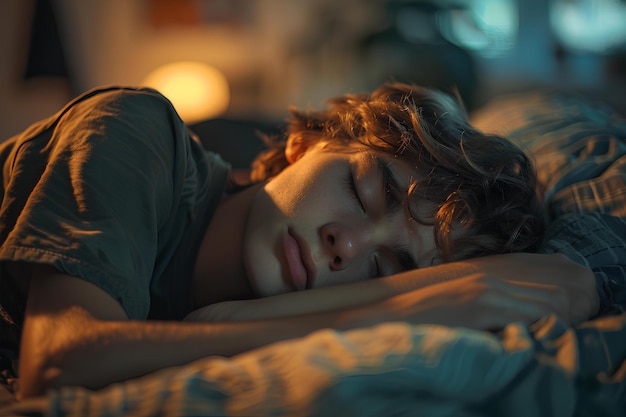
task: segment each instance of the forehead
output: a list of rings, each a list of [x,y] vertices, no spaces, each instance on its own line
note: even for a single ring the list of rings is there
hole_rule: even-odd
[[[413,161],[409,162],[407,159],[362,145],[354,148],[351,158],[359,170],[374,172],[381,176],[386,176],[385,180],[391,183],[392,188],[400,193],[399,197],[403,200],[407,209],[411,214],[413,218],[420,219],[430,223],[437,205],[422,193],[416,194],[415,184],[426,176],[420,171],[419,166]]]
[[[350,159],[356,164],[360,166],[364,169],[376,169],[382,172],[387,172],[395,183],[401,189],[407,190],[419,174],[417,166],[400,157],[360,144],[352,146],[352,150]]]

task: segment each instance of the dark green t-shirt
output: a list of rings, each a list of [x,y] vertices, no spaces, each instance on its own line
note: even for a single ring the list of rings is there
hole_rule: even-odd
[[[190,311],[190,278],[200,241],[224,190],[229,168],[218,155],[206,152],[179,117],[168,100],[154,90],[111,87],[91,91],[76,99],[55,115],[32,126],[23,133],[0,145],[0,162],[2,166],[2,205],[0,209],[0,313],[0,348],[15,350],[19,340],[30,273],[28,264],[50,264],[65,273],[83,278],[101,287],[121,304],[130,319],[180,319]]]

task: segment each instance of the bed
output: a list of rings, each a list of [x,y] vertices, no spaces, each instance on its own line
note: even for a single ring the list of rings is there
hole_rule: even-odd
[[[552,314],[531,324],[513,323],[497,333],[432,325],[413,325],[401,322],[384,323],[370,328],[347,331],[320,330],[302,338],[268,345],[230,358],[208,357],[180,367],[172,367],[95,391],[72,386],[50,391],[43,396],[0,406],[0,416],[224,416],[543,416],[626,416],[626,121],[600,104],[569,94],[545,91],[498,98],[474,114],[472,122],[485,131],[505,135],[518,142],[535,156],[551,223],[542,252],[560,252],[594,270],[602,304],[599,315],[573,328]]]

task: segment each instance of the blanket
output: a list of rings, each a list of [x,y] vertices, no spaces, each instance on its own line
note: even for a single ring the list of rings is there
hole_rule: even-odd
[[[473,122],[482,129],[505,135],[523,145],[535,157],[543,187],[542,192],[551,223],[542,251],[562,253],[594,270],[601,301],[600,315],[577,326],[569,326],[552,314],[532,324],[512,323],[497,333],[450,327],[393,322],[347,331],[320,330],[302,338],[276,343],[229,358],[208,357],[180,367],[173,367],[94,391],[74,386],[49,391],[43,396],[0,409],[0,415],[99,416],[454,416],[626,416],[626,121],[599,106],[569,95],[543,93],[499,99],[476,115]]]

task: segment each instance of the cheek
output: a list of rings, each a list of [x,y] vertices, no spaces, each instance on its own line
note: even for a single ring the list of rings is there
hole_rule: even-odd
[[[299,166],[295,165],[288,168],[266,185],[266,191],[278,209],[289,218],[308,217],[313,214],[325,211],[333,204],[337,202],[341,191],[341,182],[337,167],[331,165],[313,164]],[[305,158],[297,163],[306,162]]]
[[[284,275],[284,271],[281,265],[282,256],[281,252],[283,236],[287,229],[289,222],[277,207],[268,194],[261,189],[250,208],[249,215],[247,221],[243,245],[243,263],[248,280],[256,296],[263,297],[284,293],[289,291]]]

